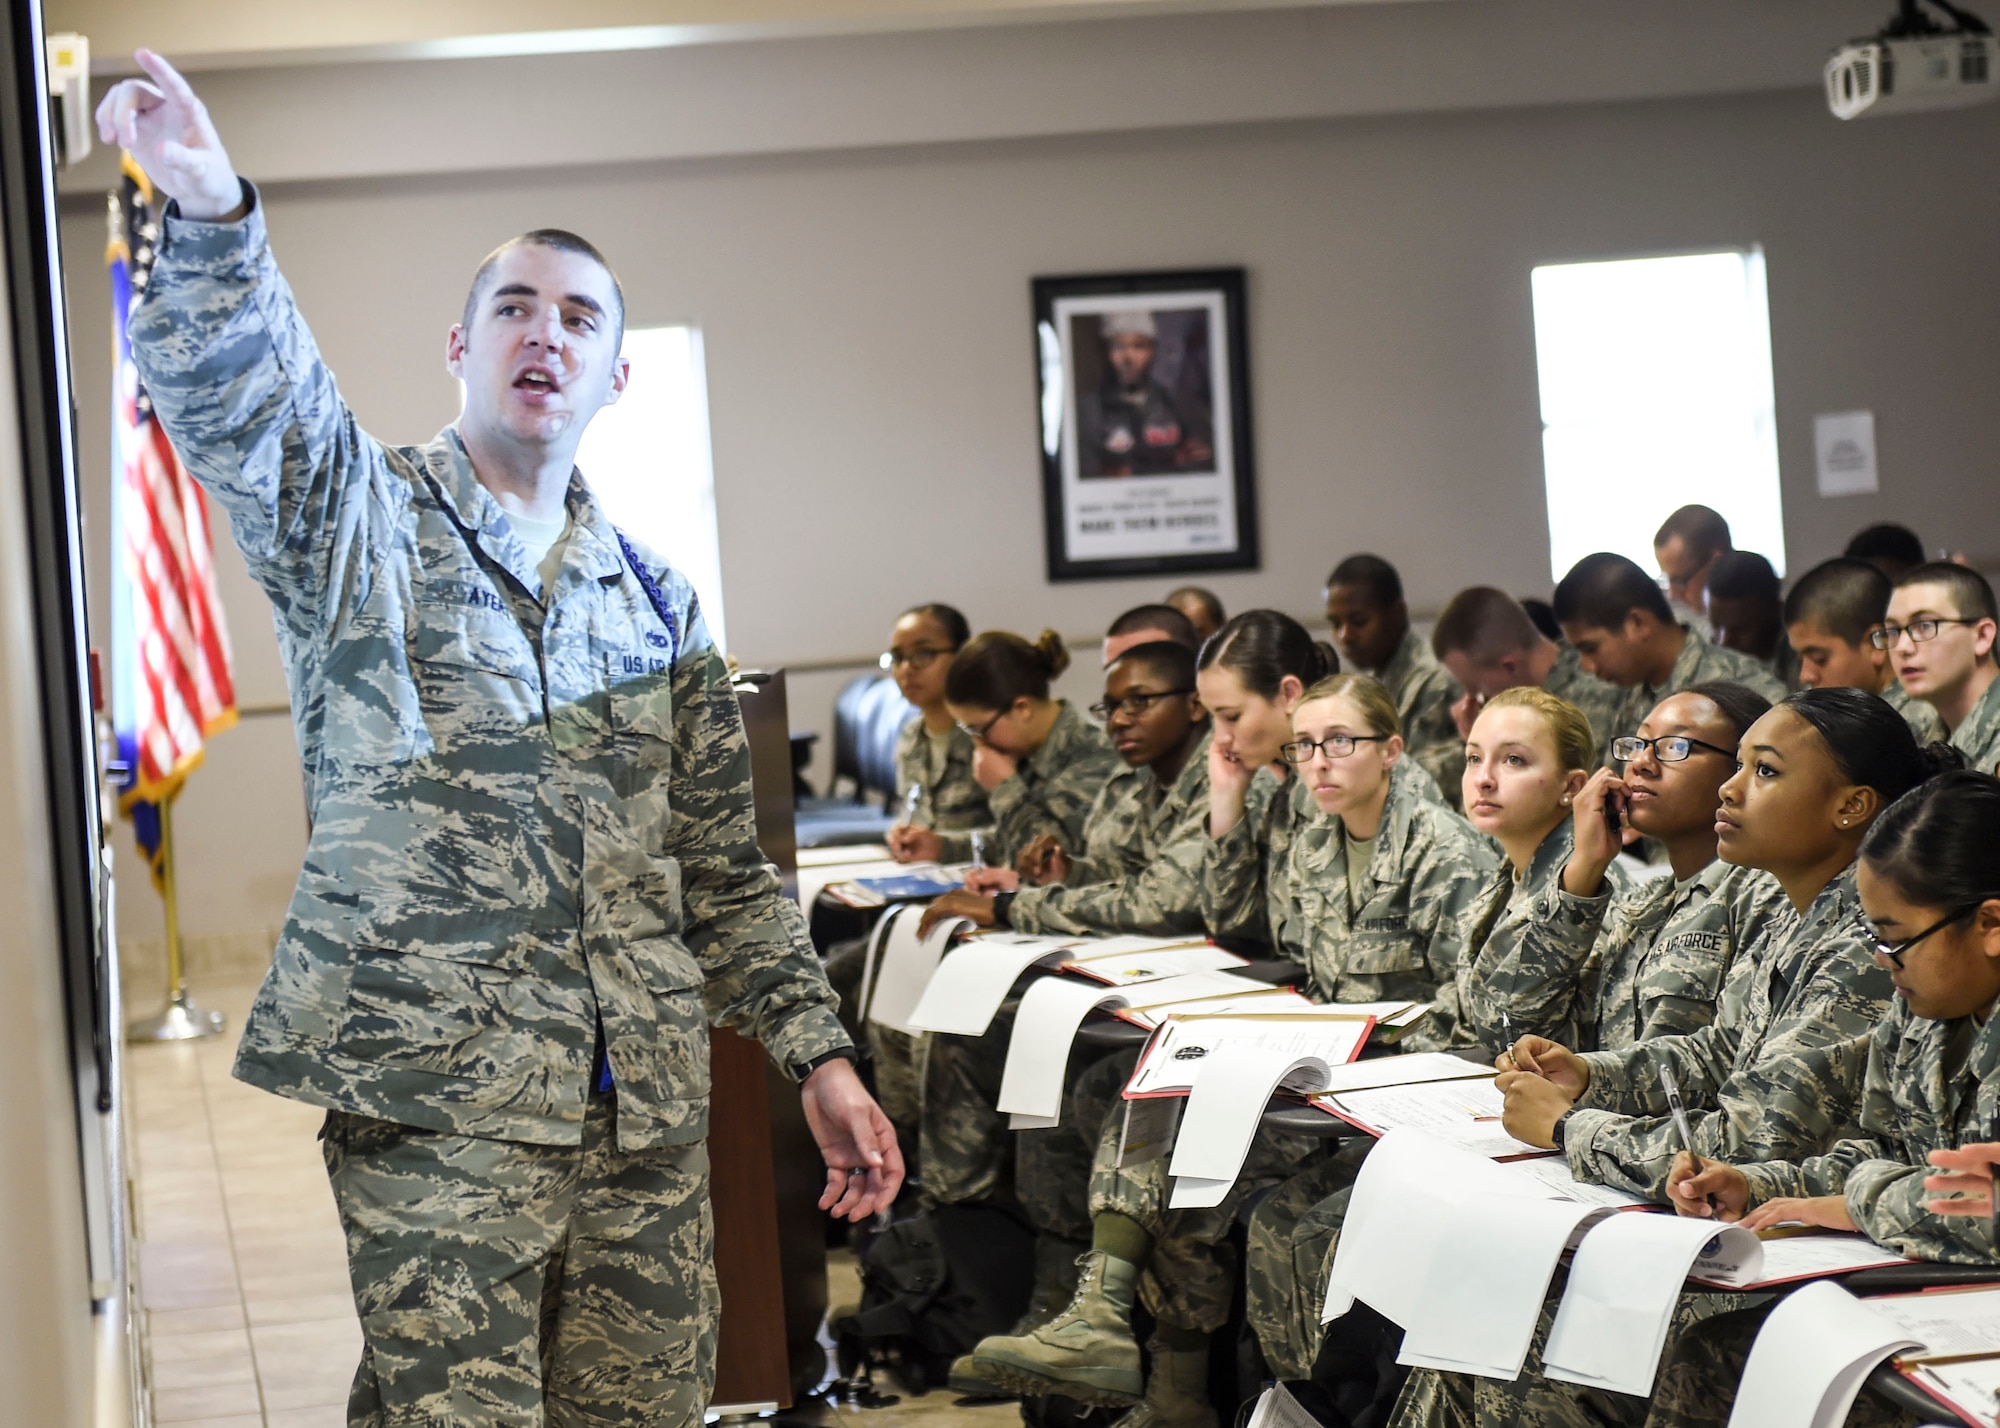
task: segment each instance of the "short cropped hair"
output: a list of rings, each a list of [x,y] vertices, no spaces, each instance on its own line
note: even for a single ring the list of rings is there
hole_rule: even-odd
[[[1185,614],[1171,606],[1163,604],[1146,604],[1128,610],[1115,619],[1106,632],[1108,638],[1148,631],[1158,631],[1176,643],[1184,644],[1191,650],[1198,648],[1200,642],[1192,623]]]
[[[1912,585],[1933,583],[1945,586],[1951,594],[1958,617],[1975,620],[2000,618],[1996,610],[1994,590],[1984,576],[1969,567],[1947,561],[1932,561],[1916,566],[1896,580],[1895,589],[1899,590]]]
[[[1529,709],[1539,715],[1550,733],[1552,746],[1564,771],[1592,769],[1595,757],[1596,740],[1587,717],[1577,706],[1538,686],[1518,686],[1504,691],[1486,702],[1482,711],[1518,707]]]
[[[1452,653],[1462,653],[1477,664],[1485,666],[1509,654],[1532,650],[1543,636],[1524,607],[1515,599],[1495,587],[1474,586],[1460,592],[1449,601],[1435,623],[1432,639],[1433,652],[1441,659]]]
[[[1644,611],[1666,626],[1676,622],[1665,596],[1654,579],[1629,558],[1610,552],[1598,552],[1582,558],[1563,578],[1554,592],[1553,607],[1559,623],[1616,631],[1632,611]]]
[[[1160,678],[1170,689],[1192,690],[1195,684],[1196,670],[1196,652],[1192,646],[1175,641],[1153,640],[1128,648],[1113,661],[1111,666],[1128,665],[1142,666]]]
[[[1863,558],[1836,557],[1821,563],[1798,578],[1784,601],[1783,621],[1788,626],[1806,621],[1858,649],[1867,638],[1870,630],[1884,620],[1892,589],[1890,578]]]
[[[1913,567],[1926,561],[1925,547],[1916,533],[1903,525],[1885,522],[1869,525],[1854,534],[1843,553],[1848,557],[1866,561],[1885,560],[1902,567]]]
[[[1718,557],[1709,575],[1706,588],[1710,597],[1725,599],[1752,599],[1776,604],[1780,599],[1781,583],[1768,559],[1760,553],[1749,551],[1728,551]]]
[[[625,302],[621,284],[616,273],[600,250],[581,236],[567,230],[552,228],[540,228],[523,233],[507,241],[487,255],[476,271],[469,287],[462,315],[462,327],[469,333],[482,291],[500,259],[509,252],[522,246],[534,246],[585,256],[597,263],[611,279],[615,300],[615,337],[620,348],[625,325]]]
[[[1679,508],[1667,517],[1653,538],[1653,544],[1656,549],[1678,536],[1689,550],[1711,555],[1733,549],[1731,533],[1726,518],[1712,508],[1702,504],[1689,504]]]
[[[1374,602],[1385,607],[1404,600],[1404,592],[1399,573],[1388,561],[1371,554],[1355,554],[1341,561],[1328,576],[1326,583],[1329,588],[1338,585],[1355,585],[1368,590]]]
[[[1169,592],[1164,601],[1171,606],[1175,600],[1185,599],[1197,604],[1203,609],[1208,619],[1218,628],[1227,618],[1223,604],[1218,596],[1208,588],[1192,585],[1183,585]]]

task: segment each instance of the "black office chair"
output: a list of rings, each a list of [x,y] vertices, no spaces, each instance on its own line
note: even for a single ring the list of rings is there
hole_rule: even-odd
[[[895,754],[902,730],[917,713],[889,676],[863,675],[844,686],[835,700],[832,779],[826,797],[800,799],[795,817],[798,845],[803,848],[879,842],[902,812],[903,791],[896,787]]]

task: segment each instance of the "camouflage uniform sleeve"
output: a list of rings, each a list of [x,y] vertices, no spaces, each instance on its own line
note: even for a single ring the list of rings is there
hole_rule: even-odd
[[[1856,1118],[1861,1134],[1840,1140],[1821,1153],[1800,1159],[1774,1159],[1739,1166],[1749,1183],[1751,1204],[1782,1196],[1808,1197],[1844,1193],[1853,1171],[1865,1162],[1894,1158],[1897,1141],[1896,1130],[1901,1117],[1893,1094],[1894,1041],[1884,1039],[1899,1037],[1903,1028],[1894,1017],[1882,1019],[1870,1034],[1860,1109]]]
[[[313,627],[338,566],[361,565],[408,499],[407,486],[390,478],[377,448],[346,407],[270,251],[260,198],[246,182],[250,213],[236,224],[184,220],[170,205],[151,278],[128,326],[134,359],[151,401],[183,464],[228,513],[236,544],[288,627],[297,635]]]
[[[1084,823],[1101,789],[1119,761],[1108,745],[1084,744],[1075,750],[1075,755],[1032,787],[1016,772],[990,792],[989,801],[1003,848],[999,850],[1009,862],[1036,837],[1047,834],[1069,849],[1082,846]]]
[[[1266,830],[1280,786],[1272,777],[1261,773],[1251,780],[1242,815],[1233,827],[1219,838],[1211,837],[1203,826],[1203,861],[1198,884],[1200,913],[1211,935],[1236,935],[1274,939],[1266,917]]]
[[[835,1001],[797,905],[784,895],[778,874],[756,842],[749,750],[739,706],[723,662],[691,597],[685,642],[674,671],[674,770],[666,851],[678,862],[681,874],[685,945],[705,970],[704,994],[709,1018],[762,1042],[775,1063],[788,1070],[852,1044],[835,1013]]]
[[[1446,801],[1456,809],[1461,803],[1465,762],[1464,745],[1450,709],[1463,692],[1442,667],[1426,671],[1420,691],[1403,721],[1405,745],[1417,764],[1429,772]]]
[[[1457,971],[1499,858],[1483,840],[1468,838],[1461,840],[1432,837],[1418,862],[1409,888],[1412,932],[1425,942],[1427,968],[1436,979],[1432,1013],[1404,1038],[1403,1049],[1410,1051],[1442,1050],[1454,1043],[1461,1016]],[[1457,822],[1457,815],[1446,812],[1442,815]]]
[[[1872,1033],[1883,1002],[1873,991],[1872,966],[1859,966],[1854,948],[1842,948],[1817,969],[1809,984],[1788,1001],[1781,1021],[1749,1065],[1730,1075],[1708,1095],[1682,1087],[1690,1109],[1705,1104],[1706,1110],[1692,1115],[1695,1153],[1736,1165],[1772,1158],[1798,1159],[1831,1144],[1853,1128]],[[1657,1066],[1670,1058],[1696,1068],[1704,1063],[1681,1054],[1693,1044],[1715,1045],[1715,1025],[1693,1035],[1640,1044],[1624,1057],[1626,1065],[1655,1073],[1632,1077],[1628,1083],[1641,1110],[1629,1118],[1600,1111],[1574,1113],[1564,1139],[1567,1158],[1577,1177],[1658,1198],[1679,1143],[1658,1085]],[[1592,1057],[1593,1093],[1598,1069]]]
[[[1535,899],[1529,914],[1518,923],[1477,985],[1475,1017],[1492,1025],[1493,1034],[1499,1037],[1498,1012],[1504,1009],[1516,1035],[1530,1031],[1570,1045],[1579,1021],[1583,972],[1613,897],[1610,884],[1595,898],[1578,898],[1564,891],[1559,874]]]
[[[1102,829],[1109,829],[1115,823],[1120,830],[1129,832],[1134,825],[1136,809],[1127,802],[1134,797],[1132,781],[1116,775],[1103,786],[1086,819],[1081,848],[1065,846],[1070,871],[1064,881],[1071,888],[1116,881],[1124,876],[1126,871],[1115,844]],[[1044,888],[1029,887],[1021,889],[1022,895],[1049,891]],[[1142,776],[1150,779],[1149,771]]]
[[[1140,870],[1120,877],[1085,884],[1072,867],[1070,883],[1022,890],[1011,905],[1010,922],[1021,931],[1084,934],[1132,934],[1162,936],[1201,932],[1205,927],[1199,889],[1208,846],[1206,794],[1193,801],[1163,838],[1155,856]]]

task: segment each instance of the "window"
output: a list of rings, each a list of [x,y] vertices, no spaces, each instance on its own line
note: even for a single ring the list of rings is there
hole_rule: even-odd
[[[691,325],[627,329],[622,353],[630,361],[630,380],[621,400],[597,413],[580,444],[577,462],[608,517],[629,535],[663,555],[694,587],[716,646],[727,648],[701,333]]]
[[[1536,267],[1532,283],[1553,578],[1560,579],[1580,557],[1602,549],[1622,553],[1653,572],[1652,535],[1670,512],[1690,502],[1712,506],[1728,519],[1736,548],[1762,552],[1782,576],[1785,566],[1765,271],[1761,249],[1672,257]]]

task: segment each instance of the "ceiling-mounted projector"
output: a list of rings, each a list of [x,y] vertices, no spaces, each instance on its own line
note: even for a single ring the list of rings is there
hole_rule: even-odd
[[[2000,45],[1983,21],[1946,0],[1926,0],[1951,22],[1944,25],[1922,9],[1923,0],[1899,0],[1898,12],[1877,36],[1843,45],[1826,63],[1824,77],[1829,108],[1842,119],[1968,106],[2000,98]]]

